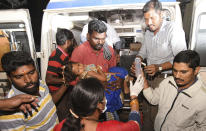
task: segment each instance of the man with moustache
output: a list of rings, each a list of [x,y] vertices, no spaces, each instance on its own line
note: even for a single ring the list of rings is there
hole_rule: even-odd
[[[116,60],[114,51],[112,47],[106,44],[105,43],[107,27],[106,26],[102,21],[98,20],[93,20],[89,22],[88,26],[87,41],[77,47],[73,52],[71,57],[71,61],[77,62],[88,65],[90,64],[94,64],[102,67],[103,72],[108,72],[108,69],[111,67],[116,66]]]
[[[142,46],[138,54],[138,56],[142,59],[146,59],[147,61],[147,65],[149,65],[144,68],[144,70],[148,75],[153,76],[159,72],[163,74],[170,73],[171,73],[171,71],[167,71],[172,68],[172,62],[174,58],[174,56],[183,50],[186,50],[185,34],[181,26],[180,26],[174,23],[176,22],[167,21],[163,19],[162,4],[157,0],[150,0],[144,5],[143,10],[144,17],[146,26],[147,26],[144,38],[144,43],[143,41]]]
[[[123,46],[119,36],[118,35],[116,31],[111,25],[107,23],[107,19],[103,14],[99,14],[97,18],[97,19],[101,21],[106,25],[107,29],[106,34],[107,36],[105,40],[105,43],[111,46],[112,47],[114,48],[112,49],[119,50],[124,46],[124,44]],[[87,23],[83,28],[80,36],[80,40],[81,42],[79,43],[82,43],[86,41],[87,41],[88,25]]]
[[[71,85],[70,87],[66,86],[65,81],[62,75],[62,68],[69,60],[73,50],[75,46],[75,41],[73,33],[69,30],[67,29],[59,28],[57,29],[56,38],[57,48],[51,54],[49,58],[47,71],[46,76],[46,82],[52,95],[53,100],[57,107],[57,114],[60,121],[64,119],[66,117],[68,110],[68,103],[69,95],[72,89]]]
[[[144,95],[148,101],[150,103],[154,105],[159,105],[158,112],[155,121],[154,127],[155,131],[205,131],[206,129],[206,88],[201,79],[197,76],[200,69],[200,58],[198,53],[194,51],[190,50],[185,50],[177,54],[174,59],[172,68],[173,76],[168,77],[162,81],[158,87],[154,89],[151,87],[149,87],[146,80],[145,81],[143,92]]]
[[[107,73],[108,71],[109,73],[109,68],[116,66],[116,58],[115,54],[114,49],[105,42],[106,41],[107,33],[106,35],[107,30],[107,26],[100,20],[93,20],[88,23],[88,27],[87,40],[76,48],[75,49],[72,54],[71,59],[71,61],[78,62],[86,65],[93,64],[97,66],[101,66],[103,72]],[[107,116],[111,116],[106,118],[108,119],[111,119],[118,118],[111,113],[107,113]],[[118,86],[118,82],[113,84],[117,84]]]
[[[167,21],[163,19],[162,4],[157,0],[150,0],[144,5],[143,9],[143,13],[147,29],[144,36],[144,40],[142,44],[142,46],[137,56],[143,60],[146,59],[147,64],[148,65],[144,67],[144,71],[147,75],[147,79],[149,80],[149,84],[152,85],[153,88],[157,87],[162,80],[171,75],[172,63],[175,55],[177,55],[180,51],[188,49],[186,47],[185,34],[182,28],[182,27],[177,24],[174,23],[176,22]],[[143,119],[143,130],[146,131],[152,131],[154,124],[153,126],[154,121],[157,111],[157,106],[153,106],[143,99],[143,108],[144,112]]]
[[[1,60],[3,69],[7,74],[8,78],[11,82],[12,86],[7,96],[7,98],[11,98],[15,96],[23,94],[27,94],[32,95],[37,97],[39,106],[37,107],[31,104],[33,108],[29,113],[29,115],[24,113],[20,111],[8,112],[4,111],[6,112],[1,111],[0,114],[0,130],[39,130],[52,131],[54,127],[58,122],[58,118],[57,117],[55,104],[53,102],[47,86],[44,82],[39,80],[39,78],[37,70],[36,70],[34,61],[28,53],[21,51],[14,51],[4,54],[4,55]]]

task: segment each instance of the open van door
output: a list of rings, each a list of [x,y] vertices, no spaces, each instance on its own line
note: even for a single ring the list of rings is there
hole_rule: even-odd
[[[0,10],[1,15],[0,20],[0,60],[4,54],[5,53],[11,51],[17,51],[21,50],[30,53],[35,62],[37,68],[38,70],[37,63],[36,58],[37,58],[33,36],[31,24],[30,19],[29,11],[26,9],[11,9],[7,10]],[[0,90],[4,90],[9,87],[8,83],[9,83],[5,73],[1,67],[1,62],[0,65]]]
[[[13,51],[18,51],[20,50],[28,52],[36,62],[37,55],[36,53],[35,46],[32,29],[31,25],[31,21],[29,11],[26,9],[11,9],[7,10],[1,10],[0,25],[0,29],[8,39],[10,44],[10,50]]]
[[[205,6],[206,4],[206,0],[194,0],[193,3],[193,9],[191,25],[190,30],[189,45],[189,49],[197,51],[199,53],[201,61],[200,64],[201,67],[200,74],[203,77],[201,77],[206,84],[206,58],[205,60],[206,54],[206,10]]]
[[[54,48],[55,50],[56,44],[55,37],[56,31],[58,27],[70,29],[74,34],[76,40],[78,45],[80,39],[80,34],[84,25],[88,23],[91,20],[95,18],[100,14],[102,14],[107,18],[107,22],[114,28],[120,37],[126,41],[126,45],[128,45],[132,42],[142,42],[145,27],[144,22],[142,10],[143,7],[148,0],[89,0],[50,0],[50,1],[47,7],[44,11],[42,27],[41,47],[41,51],[43,54],[43,59],[41,59],[42,78],[44,79],[47,70],[48,58]],[[164,13],[163,18],[169,21],[174,21],[178,24],[182,25],[182,21],[181,14],[179,6],[179,2],[176,2],[176,0],[159,0],[162,2]]]

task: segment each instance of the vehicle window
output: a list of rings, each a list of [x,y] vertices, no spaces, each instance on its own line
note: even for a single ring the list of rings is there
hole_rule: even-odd
[[[0,23],[0,30],[4,32],[4,35],[8,38],[9,42],[9,44],[11,51],[25,51],[29,53],[30,55],[30,51],[27,33],[26,34],[25,24],[20,22],[13,22],[15,23],[11,22],[13,23]]]
[[[0,23],[0,62],[2,57],[5,53],[12,51],[24,51],[29,53],[30,54],[31,54],[28,37],[25,26],[25,23],[21,22],[7,22],[3,23]],[[0,64],[0,99],[5,97],[7,94],[11,86],[6,74],[3,70],[2,68],[1,61]]]

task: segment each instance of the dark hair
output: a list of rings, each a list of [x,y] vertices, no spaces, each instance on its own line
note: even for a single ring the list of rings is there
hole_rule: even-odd
[[[64,45],[67,40],[73,40],[74,36],[72,32],[70,30],[66,29],[58,28],[57,31],[56,35],[56,39],[57,45]]]
[[[186,51],[182,51],[177,54],[174,59],[173,63],[180,63],[182,62],[188,64],[190,68],[192,68],[194,71],[196,67],[200,66],[200,58],[199,54],[195,51],[191,50],[184,50]]]
[[[2,58],[1,60],[2,64],[2,67],[7,74],[8,75],[10,76],[10,73],[14,71],[16,71],[16,69],[22,66],[27,65],[31,65],[35,66],[34,61],[28,53],[23,51],[10,51],[12,52],[5,53]]]
[[[64,75],[66,82],[70,82],[75,80],[76,79],[78,75],[77,75],[72,72],[73,64],[76,64],[76,62],[69,61],[65,66],[64,70],[63,74],[64,72]]]
[[[120,55],[120,50],[116,49],[113,51],[115,51],[115,55]]]
[[[102,102],[104,97],[104,88],[102,84],[98,79],[94,78],[87,78],[79,81],[75,87],[73,89],[70,95],[70,100],[69,98],[70,104],[70,108],[72,111],[72,112],[76,114],[79,118],[76,118],[74,115],[73,116],[69,110],[68,116],[66,119],[65,123],[63,124],[62,131],[80,131],[80,129],[84,126],[83,124],[82,126],[80,122],[82,117],[90,116],[91,115],[96,111],[98,102]]]
[[[106,17],[102,14],[98,15],[98,18],[97,19],[105,22],[106,24],[107,22],[107,21]]]
[[[158,11],[162,11],[162,6],[161,2],[160,2],[157,0],[152,0],[148,1],[144,6],[143,9],[143,13],[147,13],[149,10],[153,9],[157,12]]]
[[[107,27],[106,26],[102,21],[98,20],[93,20],[89,22],[88,27],[88,32],[90,35],[94,32],[93,31],[99,32],[97,33],[102,33],[107,31]]]

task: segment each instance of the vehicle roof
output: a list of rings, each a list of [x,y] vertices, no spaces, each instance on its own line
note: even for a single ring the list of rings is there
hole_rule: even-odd
[[[113,5],[128,4],[145,3],[150,0],[50,0],[49,4],[48,4],[46,9],[57,9],[70,8],[87,7],[100,6]],[[161,2],[176,2],[176,0],[158,0]]]

